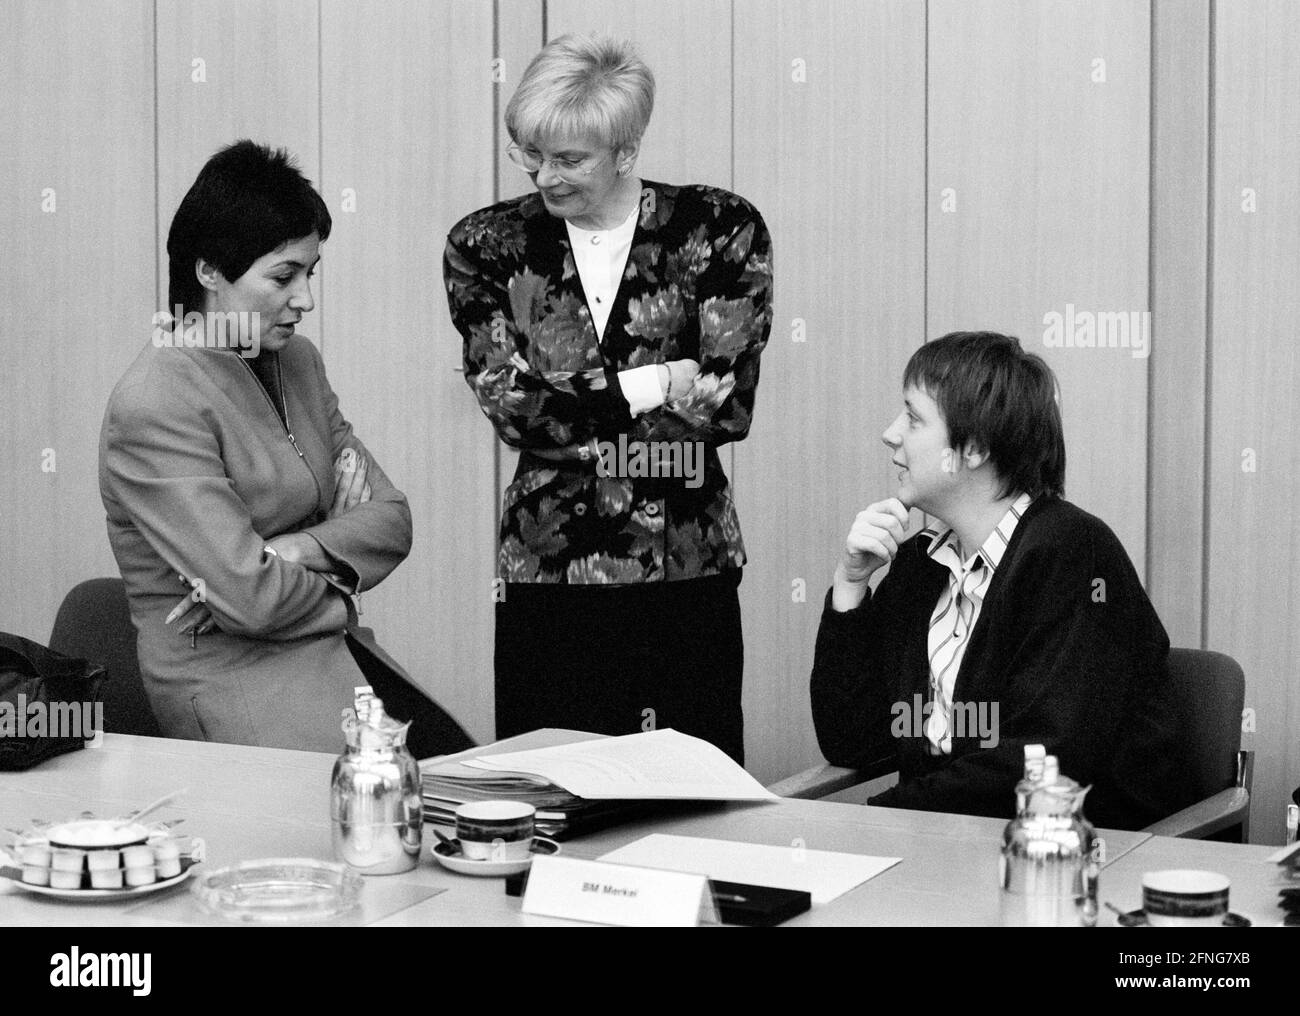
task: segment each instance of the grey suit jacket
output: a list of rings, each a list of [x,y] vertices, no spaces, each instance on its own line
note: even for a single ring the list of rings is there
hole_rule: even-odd
[[[156,347],[152,339],[127,370],[110,397],[100,436],[99,477],[110,542],[126,585],[146,690],[166,736],[327,751],[341,748],[340,713],[365,680],[345,644],[344,631],[354,619],[349,600],[320,575],[261,551],[266,540],[286,532],[306,531],[358,577],[360,591],[378,584],[406,557],[412,542],[411,518],[405,496],[393,486],[367,450],[372,499],[336,519],[326,519],[334,488],[333,460],[344,447],[365,450],[340,412],[319,354],[308,339],[295,335],[280,355],[288,423],[287,428],[245,360],[232,350]],[[218,626],[194,645],[163,619],[196,581]]]

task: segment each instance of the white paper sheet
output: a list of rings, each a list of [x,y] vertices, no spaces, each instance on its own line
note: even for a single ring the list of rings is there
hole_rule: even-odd
[[[651,834],[604,855],[598,860],[614,863],[702,874],[718,880],[805,891],[810,893],[814,904],[824,904],[881,873],[899,862],[900,858],[882,857],[662,834]]]
[[[490,771],[522,772],[540,775],[573,794],[589,799],[779,800],[716,746],[691,736],[667,729],[468,760],[463,764]]]

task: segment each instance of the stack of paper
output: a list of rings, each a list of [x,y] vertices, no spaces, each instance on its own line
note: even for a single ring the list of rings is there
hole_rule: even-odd
[[[649,801],[768,801],[777,799],[724,753],[710,743],[669,729],[616,737],[602,738],[538,749],[432,762],[422,766],[425,821],[453,825],[455,807],[470,800],[501,799],[526,801],[536,806],[539,833],[560,838],[591,830],[645,811]]]

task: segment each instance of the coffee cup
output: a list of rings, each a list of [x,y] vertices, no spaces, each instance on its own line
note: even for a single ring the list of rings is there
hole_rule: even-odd
[[[1142,878],[1143,896],[1143,909],[1149,926],[1220,926],[1228,916],[1230,881],[1228,877],[1214,872],[1178,869],[1144,873]]]
[[[502,861],[520,861],[529,858],[534,835],[535,809],[531,804],[508,801],[483,801],[464,804],[455,810],[456,832],[464,857],[473,860]]]

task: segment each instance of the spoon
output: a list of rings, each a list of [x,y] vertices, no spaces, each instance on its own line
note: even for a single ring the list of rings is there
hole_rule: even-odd
[[[188,792],[188,787],[183,789],[171,792],[156,800],[129,816],[115,821],[113,826],[117,828],[139,822],[144,816],[153,812]]]
[[[462,852],[461,846],[458,841],[452,839],[446,836],[435,828],[433,832],[441,844],[447,847],[449,854],[454,856]]]

